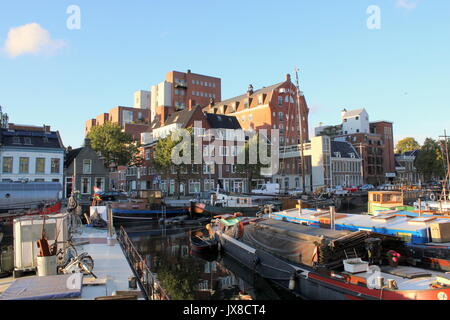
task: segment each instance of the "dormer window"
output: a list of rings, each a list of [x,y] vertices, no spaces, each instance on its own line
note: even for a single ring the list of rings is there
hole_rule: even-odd
[[[259,95],[258,98],[258,104],[262,104],[263,102],[263,95]]]
[[[244,108],[248,108],[249,104],[249,100],[247,98],[244,102]]]
[[[339,152],[334,152],[335,156],[335,157],[340,158],[341,157],[341,153]]]

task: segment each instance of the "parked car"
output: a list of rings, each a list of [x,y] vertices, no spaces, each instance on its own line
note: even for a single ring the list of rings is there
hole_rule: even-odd
[[[358,191],[358,188],[356,186],[352,186],[350,187],[345,187],[344,190],[348,190],[347,191],[352,193]]]
[[[329,189],[329,192],[333,193],[337,195],[349,194],[348,193],[349,191],[344,189],[342,186],[338,185],[333,188]]]
[[[368,191],[373,190],[376,188],[371,184],[366,184],[362,186],[359,189],[363,191]]]
[[[395,188],[395,186],[391,184],[383,184],[379,186],[378,189],[379,190],[385,191],[394,190]]]
[[[303,192],[304,191],[298,188],[295,189],[291,190],[288,191],[288,194],[292,196],[296,196],[302,194]]]

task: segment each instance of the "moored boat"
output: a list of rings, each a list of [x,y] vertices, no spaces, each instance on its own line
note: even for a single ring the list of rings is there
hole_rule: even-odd
[[[215,232],[223,250],[244,265],[262,276],[295,293],[305,299],[332,300],[348,299],[389,300],[415,299],[420,300],[447,300],[450,294],[450,280],[447,274],[404,265],[399,265],[388,255],[395,250],[403,253],[401,243],[396,238],[365,231],[355,231],[322,229],[285,222],[259,218],[249,222],[244,228],[244,233],[237,233],[234,229],[238,229],[241,221],[232,226],[225,226],[220,219],[215,222]],[[349,256],[353,252],[357,257]]]

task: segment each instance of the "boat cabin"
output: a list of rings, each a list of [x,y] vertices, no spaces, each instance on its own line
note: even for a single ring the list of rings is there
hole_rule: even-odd
[[[368,214],[374,214],[378,211],[385,210],[404,210],[403,193],[399,191],[372,191],[368,193]]]

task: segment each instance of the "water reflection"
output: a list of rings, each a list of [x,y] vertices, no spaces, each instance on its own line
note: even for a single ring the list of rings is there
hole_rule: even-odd
[[[161,226],[156,223],[145,225],[128,225],[124,226],[137,249],[145,259],[152,271],[156,273],[161,284],[171,298],[177,300],[267,300],[290,299],[296,298],[290,293],[276,287],[268,281],[263,279],[252,272],[227,255],[219,256],[204,256],[191,252],[189,237],[189,232],[195,232],[203,227],[171,226]]]

